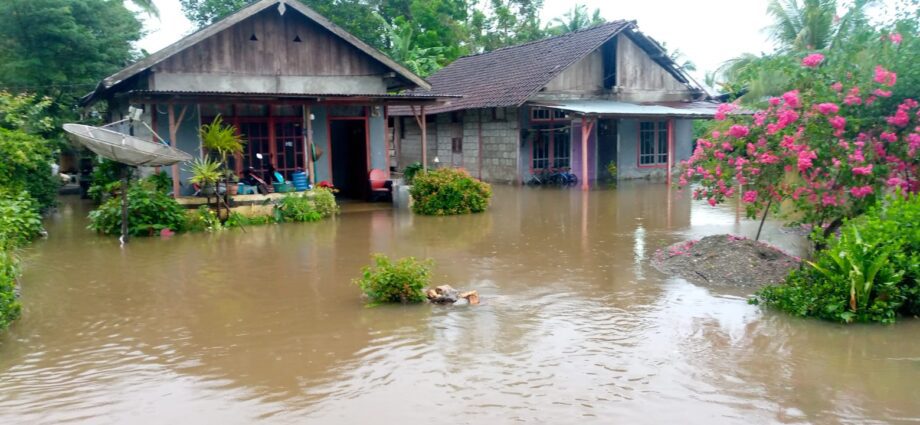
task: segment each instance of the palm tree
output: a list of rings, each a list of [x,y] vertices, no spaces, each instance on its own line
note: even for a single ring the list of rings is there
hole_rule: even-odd
[[[159,17],[159,11],[154,1],[155,0],[130,0],[130,2],[139,8],[144,12],[151,16]]]
[[[875,0],[855,0],[843,16],[838,15],[838,2],[834,0],[770,0],[767,11],[774,19],[774,23],[767,28],[771,38],[777,43],[777,47],[783,51],[796,51],[819,50],[837,45],[856,30],[867,22],[865,8]]]
[[[596,9],[589,15],[586,5],[578,4],[561,17],[554,18],[552,21],[555,25],[547,29],[551,33],[559,35],[595,26],[606,22],[600,14],[600,10]]]
[[[442,47],[434,47],[422,48],[417,45],[414,35],[414,30],[407,22],[401,21],[389,27],[387,31],[387,36],[390,46],[387,52],[391,58],[401,63],[414,73],[423,77],[426,77],[441,68],[441,62],[444,58]]]

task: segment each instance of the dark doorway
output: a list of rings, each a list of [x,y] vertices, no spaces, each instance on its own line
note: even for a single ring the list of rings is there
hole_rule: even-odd
[[[331,153],[333,185],[340,191],[339,195],[344,197],[358,199],[367,199],[368,175],[367,137],[365,120],[330,120],[330,139],[332,143]]]
[[[597,169],[598,180],[610,180],[611,178],[607,168],[608,164],[617,162],[617,136],[618,132],[617,127],[618,121],[614,119],[603,119],[598,122]]]

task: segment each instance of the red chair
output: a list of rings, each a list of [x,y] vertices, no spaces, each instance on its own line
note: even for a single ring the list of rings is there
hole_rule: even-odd
[[[381,199],[388,201],[392,200],[392,181],[387,178],[387,174],[383,171],[378,169],[372,169],[369,173],[369,179],[371,192],[370,197],[371,201],[375,201]]]

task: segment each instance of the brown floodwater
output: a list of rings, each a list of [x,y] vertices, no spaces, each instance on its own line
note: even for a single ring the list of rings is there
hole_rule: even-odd
[[[848,326],[792,318],[746,304],[746,290],[698,286],[657,273],[648,263],[655,250],[685,239],[726,232],[751,236],[757,225],[738,219],[733,206],[710,208],[660,184],[634,183],[612,190],[590,191],[495,187],[494,205],[486,214],[431,219],[388,209],[351,210],[330,221],[135,240],[122,250],[115,239],[98,236],[85,229],[88,204],[70,197],[46,224],[51,236],[23,252],[23,318],[0,337],[0,423],[309,423],[313,424],[696,423],[920,423],[920,321],[908,320],[893,326]],[[352,280],[374,252],[435,259],[435,282],[479,290],[484,303],[478,306],[388,306],[366,309]],[[765,238],[793,253],[804,247],[798,236],[769,223]]]

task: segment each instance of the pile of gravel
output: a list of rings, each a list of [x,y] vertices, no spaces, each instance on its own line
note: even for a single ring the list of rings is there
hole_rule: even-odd
[[[678,243],[655,253],[652,263],[655,268],[665,273],[678,276],[696,284],[747,287],[758,287],[768,284],[782,283],[790,270],[799,266],[801,260],[765,243],[731,235],[716,235],[706,237],[700,240]]]

